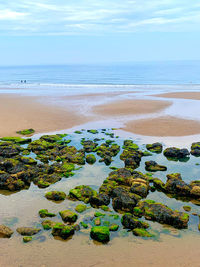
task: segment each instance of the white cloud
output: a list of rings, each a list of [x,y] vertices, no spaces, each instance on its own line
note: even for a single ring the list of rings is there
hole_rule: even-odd
[[[15,20],[24,19],[27,15],[28,17],[28,13],[18,12],[7,9],[3,9],[5,10],[0,10],[0,20]]]
[[[166,26],[170,24],[170,30],[179,31],[184,31],[189,29],[199,31],[200,15],[200,7],[195,0],[144,0],[81,0],[55,0],[37,0],[33,1],[21,0],[14,0],[8,1],[2,0],[0,3],[0,33],[24,35],[32,34],[45,35],[58,34],[56,35],[77,34],[93,34],[113,32],[154,31],[159,31],[166,30]]]

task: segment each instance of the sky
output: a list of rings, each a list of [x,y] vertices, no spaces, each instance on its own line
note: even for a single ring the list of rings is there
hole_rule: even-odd
[[[200,43],[200,1],[196,0],[84,0],[36,0],[32,1],[26,0],[0,0],[0,65],[21,65],[44,64],[86,64],[145,61],[188,60],[200,60],[200,55],[199,51]]]

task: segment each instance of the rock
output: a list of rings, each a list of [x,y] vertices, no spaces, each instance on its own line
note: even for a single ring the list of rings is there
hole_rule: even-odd
[[[101,221],[100,217],[99,217],[95,219],[94,222],[95,226],[100,226],[101,225]]]
[[[158,142],[151,144],[147,144],[146,146],[147,150],[148,150],[155,153],[161,153],[163,148],[162,144]]]
[[[138,207],[142,210],[145,217],[145,219],[159,222],[159,223],[171,225],[176,228],[181,229],[187,228],[188,227],[189,215],[183,212],[174,211],[167,206],[161,203],[156,203],[155,201],[151,200],[145,200],[138,203]]]
[[[95,212],[94,216],[97,217],[104,217],[106,215],[100,212]]]
[[[85,229],[89,228],[88,227],[88,225],[84,222],[80,222],[80,225]]]
[[[104,243],[109,241],[110,240],[110,236],[109,227],[105,226],[95,226],[93,227],[92,228],[90,234],[91,238],[97,241]]]
[[[145,169],[148,171],[154,172],[157,171],[166,171],[167,169],[167,167],[162,165],[157,164],[157,162],[153,161],[148,161],[146,162],[145,163]]]
[[[155,188],[164,192],[166,190],[165,187],[165,183],[161,180],[157,178],[153,178],[153,184]]]
[[[15,132],[22,135],[30,135],[36,132],[35,131],[35,130],[31,128],[30,129],[26,129]]]
[[[189,151],[187,151],[189,150],[185,148],[181,149],[175,147],[172,147],[165,149],[164,152],[163,152],[166,157],[173,158],[178,158],[176,159],[184,158],[190,155]]]
[[[86,156],[86,162],[90,164],[94,164],[96,161],[96,159],[94,155],[92,154],[90,154]]]
[[[69,193],[68,198],[72,200],[77,200],[82,201],[86,203],[89,203],[90,198],[93,197],[97,196],[97,192],[88,186],[84,185],[82,185],[75,187],[76,188],[70,190]]]
[[[146,223],[142,221],[138,220],[138,218],[137,218],[133,215],[129,213],[125,213],[122,217],[121,222],[123,226],[127,229],[142,228],[147,228],[149,227],[148,223]]]
[[[106,205],[105,206],[109,205],[110,201],[110,197],[108,195],[101,193],[95,196],[92,196],[89,200],[90,203],[92,207],[97,207],[102,206]]]
[[[53,227],[56,223],[56,222],[50,220],[46,220],[42,222],[43,229],[46,230],[52,229]]]
[[[134,230],[133,228],[133,233],[135,236],[146,237],[152,237],[155,235],[150,234],[146,229],[136,228]]]
[[[168,174],[167,177],[167,181],[165,185],[165,190],[169,193],[171,193],[184,196],[189,196],[191,191],[192,187],[184,182],[181,177],[180,173],[174,173],[172,174]]]
[[[94,152],[96,147],[97,147],[98,144],[90,140],[84,140],[82,141],[81,142],[81,143],[83,146],[85,152],[87,153]]]
[[[132,180],[130,191],[132,193],[134,193],[142,197],[143,198],[147,196],[149,191],[149,182],[147,180],[139,178],[134,178],[136,179]]]
[[[83,204],[80,204],[76,206],[75,210],[80,213],[84,212],[87,208],[87,206]]]
[[[53,213],[49,213],[47,209],[41,209],[39,212],[39,214],[41,218],[50,217],[54,217],[57,215]]]
[[[8,227],[4,225],[0,225],[0,238],[10,238],[14,232]]]
[[[129,211],[131,212],[136,205],[137,204],[137,200],[135,198],[133,194],[127,192],[126,194],[125,192],[120,195],[120,196],[113,198],[113,202],[112,203],[114,210],[119,211],[119,210],[124,211]]]
[[[65,211],[60,211],[59,213],[63,221],[66,222],[72,223],[76,222],[76,221],[78,217],[78,215],[74,212],[70,210],[63,210]]]
[[[123,147],[123,149],[136,150],[140,149],[138,148],[140,147],[131,140],[124,140]]]
[[[109,226],[109,230],[112,231],[117,231],[119,229],[119,225],[117,224],[112,224]]]
[[[200,142],[195,142],[197,143],[192,143],[191,148],[191,154],[194,156],[199,157],[200,155]]]
[[[68,226],[61,224],[63,223],[56,223],[53,227],[52,231],[52,235],[54,236],[58,236],[62,238],[62,239],[66,239],[74,234],[74,230],[73,226],[66,225]]]
[[[36,234],[41,231],[41,229],[29,227],[20,227],[15,230],[21,235],[26,236],[31,236]]]
[[[192,211],[191,210],[191,207],[189,206],[183,206],[183,209],[188,212]]]
[[[52,192],[47,192],[45,195],[46,198],[50,200],[59,201],[64,200],[66,198],[66,194],[64,192],[58,191],[50,191]]]
[[[4,138],[0,138],[1,141],[3,141],[10,142],[8,141],[18,144],[26,144],[31,142],[32,141],[31,138],[26,138],[26,139],[19,137],[2,137]]]
[[[24,236],[23,238],[23,242],[26,243],[30,242],[31,240],[32,242],[32,236]]]

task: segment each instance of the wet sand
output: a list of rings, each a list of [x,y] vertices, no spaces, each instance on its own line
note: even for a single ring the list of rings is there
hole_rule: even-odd
[[[110,103],[94,107],[93,111],[98,114],[100,115],[107,116],[115,116],[132,115],[136,115],[153,113],[158,112],[170,106],[172,102],[168,101],[148,100],[144,100],[133,99],[129,100],[123,100],[117,101],[113,103]]]
[[[172,93],[167,93],[154,95],[152,96],[167,98],[171,98],[184,99],[199,100],[200,100],[200,92],[176,92]]]
[[[133,133],[142,135],[151,136],[182,136],[199,134],[200,132],[200,122],[192,120],[188,120],[169,116],[163,116],[161,117],[138,120],[136,120],[128,122],[124,128],[125,131],[133,132]]]
[[[16,135],[16,131],[23,129],[30,128],[34,128],[38,132],[45,132],[66,129],[82,123],[87,121],[87,118],[81,114],[76,113],[75,109],[71,106],[63,108],[59,107],[56,103],[45,101],[45,97],[42,102],[42,97],[23,96],[15,95],[0,95],[0,136]]]
[[[13,267],[16,266],[24,267],[28,266],[33,267],[52,267],[57,266],[61,267],[70,266],[70,267],[75,266],[88,267],[97,266],[108,267],[113,266],[120,267],[139,266],[143,267],[150,266],[158,267],[177,266],[187,266],[195,267],[199,266],[199,244],[200,238],[197,236],[190,236],[183,238],[178,238],[166,236],[162,236],[162,240],[161,242],[149,240],[144,240],[133,237],[127,238],[117,238],[115,239],[107,245],[94,245],[93,241],[89,241],[88,237],[82,237],[74,236],[72,240],[64,241],[56,240],[52,240],[41,243],[36,241],[32,243],[24,244],[18,239],[10,239],[7,243],[6,240],[1,240],[1,251],[0,258],[1,266]]]

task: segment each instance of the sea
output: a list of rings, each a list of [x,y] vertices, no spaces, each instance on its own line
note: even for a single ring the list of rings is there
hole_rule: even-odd
[[[24,89],[33,91],[37,89],[53,89],[54,93],[64,88],[70,92],[87,92],[112,90],[113,88],[118,90],[141,89],[139,88],[150,90],[157,89],[161,87],[174,90],[185,89],[183,88],[194,90],[200,88],[200,61],[166,61],[164,62],[147,62],[125,63],[86,65],[57,65],[11,66],[0,66],[0,87],[1,91],[6,88],[15,89]]]

